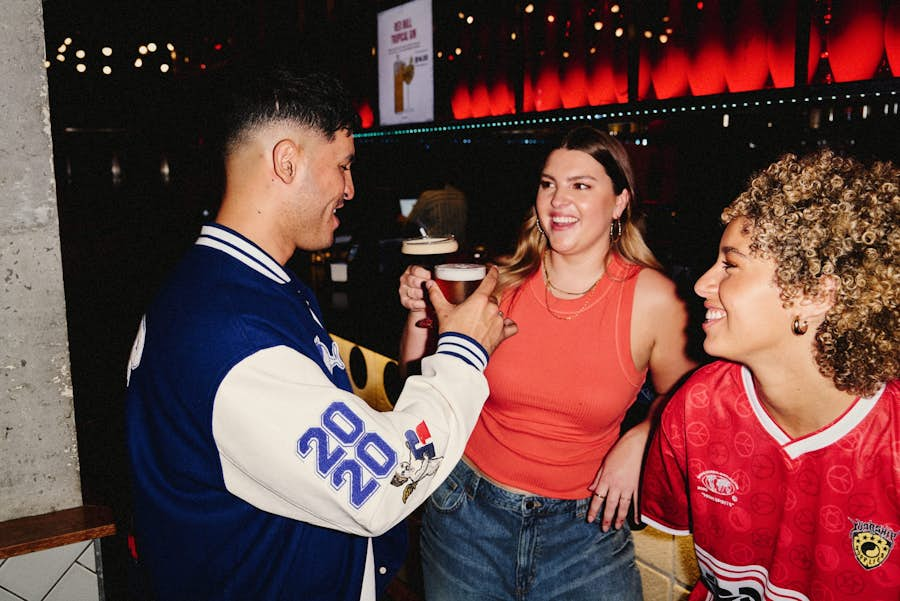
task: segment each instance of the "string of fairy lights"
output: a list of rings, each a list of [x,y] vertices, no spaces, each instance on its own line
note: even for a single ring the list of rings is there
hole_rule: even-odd
[[[86,49],[94,45],[87,41],[77,41],[68,35],[57,45],[55,56],[48,50],[48,56],[44,63],[45,68],[61,70],[71,69],[80,74],[99,73],[110,77],[119,68],[145,69],[152,68],[163,74],[172,73],[178,69],[190,66],[202,70],[207,68],[206,62],[198,61],[196,65],[191,65],[191,57],[177,49],[173,41],[159,42],[151,41],[119,50],[108,44],[93,50]],[[598,8],[586,7],[586,15],[593,30],[598,32],[607,27],[614,27],[614,37],[621,38],[625,33],[622,8],[618,2],[607,7],[608,14],[603,15]],[[644,29],[643,34],[646,39],[656,38],[661,45],[667,43],[673,32],[668,16],[662,16],[661,23]],[[544,19],[550,24],[558,22],[568,32],[571,22],[550,12],[540,14],[534,3],[529,3],[521,9],[527,18]],[[446,49],[436,49],[436,58],[452,61],[464,52],[460,45]],[[461,11],[456,14],[462,23],[470,25],[488,18]],[[221,52],[224,48],[222,43],[213,43],[209,49],[214,53]],[[515,42],[521,38],[521,32],[511,31],[510,41]],[[123,53],[128,60],[117,65],[114,59]],[[562,50],[562,58],[568,58],[569,50]],[[697,9],[702,10],[703,2],[696,2]],[[592,54],[598,50],[592,47],[588,50]],[[376,51],[374,45],[371,49],[373,57]]]
[[[103,45],[97,48],[96,44],[77,40],[67,35],[58,45],[55,56],[45,59],[44,68],[59,70],[71,69],[80,74],[98,73],[104,76],[112,76],[115,70],[123,67],[135,70],[154,70],[162,74],[171,74],[182,68],[193,67],[202,71],[207,69],[208,65],[206,61],[197,61],[195,65],[188,54],[180,51],[172,41],[162,42],[149,41],[120,49],[115,49],[113,45]],[[210,49],[214,54],[224,50],[223,43],[212,43]]]
[[[151,41],[120,50],[116,50],[115,54],[122,52],[131,56],[124,66],[139,69],[153,68],[164,74],[190,66],[202,70],[207,69],[207,61],[199,61],[191,66],[191,57],[177,50],[172,40],[162,44]],[[98,70],[104,75],[112,75],[114,68],[112,59],[115,49],[110,45],[103,46],[97,51],[90,52],[84,49],[89,43],[73,43],[73,37],[67,37],[58,45],[55,57],[44,60],[44,67],[62,69],[71,64],[77,73],[87,73]],[[582,15],[588,29],[598,33],[609,29],[615,38],[623,38],[626,34],[626,9],[621,3],[613,1],[602,6],[585,3]],[[678,35],[672,17],[664,11],[653,16],[644,15],[645,23],[639,24],[638,35],[662,45],[669,43],[673,35]],[[536,22],[544,21],[551,26],[559,26],[564,41],[569,38],[573,25],[572,19],[560,14],[556,14],[545,6],[539,7],[533,2],[528,2],[521,10],[525,18]],[[435,58],[453,62],[465,52],[464,47],[451,42],[443,48],[435,47]],[[489,21],[492,17],[474,12],[458,11],[456,15],[460,23],[471,26]],[[822,26],[829,27],[832,17],[829,3],[825,2],[819,18]],[[213,43],[203,50],[206,55],[213,57],[225,49],[222,43]],[[691,10],[701,14],[707,8],[702,0],[697,0],[689,4]],[[521,41],[523,32],[514,29],[509,32],[509,39],[513,44]],[[571,53],[564,43],[559,51],[561,59],[570,59]],[[590,54],[598,52],[598,48],[589,43],[585,50]],[[371,48],[372,57],[377,53],[374,44]],[[539,48],[538,53],[542,56],[545,51]]]
[[[599,33],[605,28],[614,27],[613,32],[614,37],[621,38],[625,36],[624,12],[621,5],[617,3],[613,3],[607,8],[608,14],[604,15],[598,7],[584,7],[590,28]],[[654,38],[661,44],[667,44],[674,32],[671,23],[671,19],[668,15],[664,15],[652,26],[644,27],[642,31],[643,37],[649,40]],[[522,10],[526,18],[543,19],[550,25],[559,24],[564,30],[564,35],[568,37],[572,24],[571,20],[563,19],[551,11],[539,15],[534,3],[527,3]],[[457,46],[446,49],[438,49],[435,53],[436,58],[451,61],[462,55],[464,51],[462,47]],[[462,22],[471,26],[484,18],[475,14],[459,11],[456,16]],[[509,40],[514,43],[520,40],[521,33],[517,31],[510,31]],[[571,57],[569,49],[562,49],[561,54],[562,58],[567,59]],[[695,4],[696,10],[703,10],[704,6],[702,1]],[[592,46],[587,50],[591,54],[596,54],[597,48]],[[373,46],[371,50],[374,57],[376,51]]]
[[[622,38],[625,34],[623,19],[624,14],[621,6],[617,3],[613,3],[608,9],[609,13],[605,18],[597,8],[586,8],[587,18],[591,21],[590,25],[595,31],[599,32],[609,25],[614,26],[613,35],[617,38]],[[643,36],[647,39],[658,38],[659,43],[664,44],[668,42],[670,37],[673,33],[673,28],[669,25],[671,18],[667,15],[660,17],[662,28],[658,33],[649,27],[643,29]],[[472,14],[466,14],[461,11],[457,13],[459,19],[470,25],[474,24],[476,17]],[[537,17],[534,3],[528,3],[522,11],[527,15],[533,15]],[[558,18],[552,11],[543,16],[549,25],[556,23]],[[514,31],[509,33],[511,41],[516,41],[520,35]],[[703,10],[703,2],[696,2],[697,10]],[[564,26],[567,32],[571,25],[571,21],[565,21]],[[563,58],[569,58],[569,52],[565,50],[561,53]],[[461,49],[456,48],[453,53],[457,55],[461,54]],[[437,53],[438,58],[443,57],[443,51]],[[590,52],[595,53],[597,48],[591,48]]]

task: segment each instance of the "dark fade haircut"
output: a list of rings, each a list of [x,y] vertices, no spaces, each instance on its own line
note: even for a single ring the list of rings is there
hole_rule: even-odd
[[[220,143],[223,156],[228,156],[247,134],[259,127],[288,120],[297,126],[311,129],[323,135],[328,141],[332,141],[338,131],[345,130],[351,134],[358,128],[359,118],[342,83],[336,77],[320,72],[296,73],[282,66],[275,66],[258,69],[244,69],[233,74],[227,86]]]

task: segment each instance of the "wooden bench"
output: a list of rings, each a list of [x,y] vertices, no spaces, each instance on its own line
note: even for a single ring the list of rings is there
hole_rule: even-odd
[[[0,522],[0,559],[26,554],[92,539],[97,539],[115,534],[116,529],[111,509],[107,507],[88,505]]]

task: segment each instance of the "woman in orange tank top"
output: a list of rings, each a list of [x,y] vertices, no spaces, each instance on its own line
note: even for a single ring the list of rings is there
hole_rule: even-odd
[[[587,126],[572,130],[544,162],[534,208],[523,222],[515,253],[500,259],[499,303],[502,312],[517,323],[520,332],[495,350],[486,372],[491,391],[462,460],[426,505],[421,542],[426,595],[429,601],[472,599],[620,599],[629,601],[643,597],[626,516],[636,501],[641,462],[650,427],[650,418],[620,435],[620,425],[648,375],[654,389],[666,394],[694,364],[685,351],[686,310],[633,222],[634,177],[625,147],[607,133]],[[415,326],[426,310],[421,285],[431,276],[426,269],[411,267],[400,277],[400,301],[410,312],[401,343],[400,361],[404,365],[424,355],[428,332]]]

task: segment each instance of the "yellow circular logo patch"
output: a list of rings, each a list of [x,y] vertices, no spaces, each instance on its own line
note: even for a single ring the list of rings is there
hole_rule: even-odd
[[[895,537],[897,533],[888,528],[869,522],[855,521],[851,533],[851,537],[854,554],[860,565],[867,570],[878,567],[886,560],[892,549]]]

